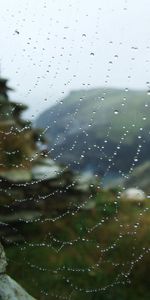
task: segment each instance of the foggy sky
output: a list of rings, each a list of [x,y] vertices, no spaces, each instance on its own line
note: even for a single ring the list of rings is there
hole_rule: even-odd
[[[150,80],[150,21],[149,17],[150,5],[150,0],[144,0],[140,1],[132,0],[128,1],[122,0],[47,0],[12,0],[0,1],[0,26],[1,30],[0,39],[0,50],[1,72],[2,76],[10,79],[9,85],[16,89],[15,93],[11,93],[11,99],[26,103],[30,106],[29,115],[35,116],[41,111],[45,109],[66,95],[70,90],[97,87],[115,87],[141,89],[148,89],[148,83]]]

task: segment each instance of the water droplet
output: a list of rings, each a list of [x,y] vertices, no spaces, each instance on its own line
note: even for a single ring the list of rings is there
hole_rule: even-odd
[[[136,50],[138,50],[138,47],[134,46],[132,46],[131,49]]]
[[[117,110],[115,110],[114,113],[116,115],[118,115],[119,111]]]
[[[148,90],[147,93],[147,95],[150,95],[150,90]]]
[[[17,30],[15,30],[15,33],[19,35],[20,32]]]

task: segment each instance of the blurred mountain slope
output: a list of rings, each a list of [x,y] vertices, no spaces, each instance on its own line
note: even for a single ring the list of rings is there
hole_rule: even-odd
[[[52,156],[58,161],[70,165],[74,168],[86,169],[90,169],[95,172],[104,173],[112,160],[111,167],[112,171],[116,171],[120,170],[127,173],[137,152],[137,148],[140,143],[143,145],[141,155],[138,162],[140,164],[149,158],[149,154],[148,147],[150,146],[149,131],[150,127],[149,114],[149,99],[150,95],[144,91],[133,91],[114,89],[92,89],[88,90],[73,91],[59,103],[42,113],[36,121],[36,126],[43,128],[49,141],[49,148]]]

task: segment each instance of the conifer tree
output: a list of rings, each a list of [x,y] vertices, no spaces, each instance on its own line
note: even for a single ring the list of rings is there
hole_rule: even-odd
[[[10,171],[11,170],[18,170],[30,171],[32,166],[37,160],[40,154],[37,144],[38,141],[43,142],[42,138],[40,138],[40,131],[32,128],[31,122],[23,120],[21,115],[27,108],[27,106],[21,103],[13,102],[9,100],[8,92],[12,89],[7,86],[7,80],[0,78],[0,175]]]

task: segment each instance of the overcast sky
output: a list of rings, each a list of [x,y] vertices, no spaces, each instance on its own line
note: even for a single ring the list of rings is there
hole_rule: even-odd
[[[140,1],[134,0],[49,0],[6,0],[4,1],[0,0],[0,50],[1,72],[2,76],[10,79],[10,85],[16,89],[15,93],[11,94],[11,99],[27,103],[30,107],[29,115],[33,114],[35,116],[41,111],[45,109],[64,96],[71,90],[76,89],[98,87],[115,87],[144,89],[148,89],[148,83],[150,79],[150,0],[144,0]]]

